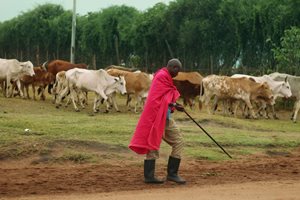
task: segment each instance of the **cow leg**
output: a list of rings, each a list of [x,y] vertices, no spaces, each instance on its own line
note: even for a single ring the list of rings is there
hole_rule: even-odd
[[[6,94],[6,86],[5,81],[2,81],[1,85],[2,89],[3,96],[7,95]]]
[[[267,119],[269,118],[267,115],[266,108],[267,110],[267,107],[266,102],[262,101],[261,102],[260,101],[261,105],[259,109],[258,110],[259,113],[261,111],[262,112],[262,116]]]
[[[37,98],[36,100],[36,94],[35,85],[33,82],[32,85],[33,98],[36,102]]]
[[[217,109],[219,100],[217,96],[215,96],[213,100],[212,113],[213,114],[215,114],[215,112]]]
[[[99,107],[98,109],[100,100],[102,97],[102,96],[98,94],[97,93],[94,99],[93,113],[94,112],[95,113],[99,112]],[[105,103],[107,104],[107,99],[105,99],[103,98]]]
[[[70,94],[73,105],[76,112],[79,112],[80,111],[77,106],[75,100],[76,96],[77,98],[77,93],[75,89],[71,86],[70,89]]]
[[[138,106],[141,105],[142,97],[138,95],[139,96],[135,96],[136,101],[135,106],[134,112],[137,113],[138,113],[137,109],[138,111]]]
[[[249,110],[250,114],[253,118],[253,119],[257,119],[257,116],[256,116],[252,105],[249,99],[246,99],[244,100]]]
[[[189,97],[185,97],[185,100],[189,106],[192,111],[193,108],[193,104],[190,98]]]
[[[240,100],[237,100],[235,104],[234,111],[234,116],[236,119],[237,115],[237,110],[240,105]]]
[[[297,117],[298,112],[300,108],[300,99],[298,99],[295,103],[294,107],[294,111],[292,119],[294,123],[296,123]]]
[[[204,106],[206,107],[208,115],[209,114],[211,114],[211,109],[210,111],[211,108],[209,106],[209,102],[212,96],[213,95],[208,94],[208,92],[205,93],[207,94],[205,94],[198,99],[202,102],[203,102]],[[208,91],[207,89],[206,91]]]
[[[6,97],[9,98],[10,96],[11,85],[10,78],[11,77],[7,76],[6,81]]]
[[[52,94],[52,103],[55,103],[57,97],[59,92],[63,89],[62,88],[60,85],[62,85],[57,81],[59,80],[56,80],[53,87]],[[49,85],[48,86],[49,88]]]
[[[56,104],[56,108],[60,108],[58,107],[61,106],[61,102],[63,97],[64,97],[68,94],[69,90],[69,87],[64,88],[62,91],[61,90],[57,96],[55,104]]]
[[[132,96],[131,94],[127,94],[127,100],[126,104],[127,106],[127,110],[130,111],[131,110],[131,106]]]
[[[121,112],[120,111],[118,107],[116,102],[116,98],[114,97],[116,97],[116,93],[114,93],[111,95],[111,99],[113,106],[117,112]]]
[[[228,109],[229,111],[229,104],[227,99],[224,99],[222,100],[223,104],[223,114],[224,116],[228,116],[229,114]]]
[[[279,119],[276,114],[275,110],[275,106],[273,105],[271,105],[273,118],[275,119]]]
[[[97,109],[97,102],[100,101],[101,97],[102,99],[103,97],[105,104],[108,99],[107,95],[105,94],[103,90],[98,90],[97,94],[94,100],[94,105],[93,110],[96,114],[98,112]],[[110,111],[108,109],[107,108],[106,112]]]
[[[113,96],[115,95],[111,94],[108,96],[108,98],[106,102],[106,110],[107,112],[115,105],[113,105],[115,102],[115,100]],[[116,111],[120,112],[117,110],[119,109],[115,107]]]
[[[46,101],[45,100],[45,93],[44,95],[45,87],[43,86],[41,86],[39,87],[40,91],[40,100]]]
[[[29,85],[27,85],[29,84],[25,85],[25,89],[24,92],[26,92],[27,98],[30,99],[29,89]]]
[[[86,101],[86,93],[82,91],[79,91],[77,92],[78,96],[78,100],[80,104],[83,109],[85,108],[85,105],[84,105]]]
[[[21,85],[20,80],[17,80],[16,82],[17,88],[20,94],[21,98],[24,98],[24,95],[21,89]]]
[[[127,107],[129,105],[131,100],[132,100],[130,94],[127,94],[127,98],[126,105]]]
[[[21,89],[23,93],[25,98],[29,99],[29,95],[27,87],[29,86],[27,85],[26,85],[23,83],[21,83]]]

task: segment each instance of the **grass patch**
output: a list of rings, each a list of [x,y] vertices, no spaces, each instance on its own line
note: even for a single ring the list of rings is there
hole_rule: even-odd
[[[46,101],[25,100],[17,98],[5,98],[0,95],[0,159],[20,159],[32,156],[38,157],[41,162],[70,162],[79,163],[100,162],[104,160],[123,160],[140,161],[127,147],[134,131],[140,115],[127,110],[124,97],[119,98],[118,102],[121,113],[113,111],[109,113],[103,113],[105,106],[101,106],[101,113],[92,114],[92,106],[93,96],[90,95],[88,108],[79,112],[75,112],[72,105],[67,108],[56,109],[49,96]],[[186,109],[191,116],[221,145],[235,158],[253,154],[279,155],[287,153],[300,146],[300,123],[292,123],[288,117],[280,120],[266,119],[253,120],[229,117],[225,117],[219,114],[209,115],[204,111]],[[183,113],[175,112],[173,116],[185,139],[184,156],[194,159],[217,160],[224,160],[228,159],[219,147],[207,136]],[[160,155],[168,157],[171,149],[166,143],[162,142]],[[31,131],[25,132],[25,128]]]
[[[65,153],[60,157],[54,159],[55,162],[63,162],[70,161],[76,163],[81,163],[79,164],[90,162],[92,162],[96,160],[96,156],[92,155],[93,154],[79,152],[73,151],[69,151]]]

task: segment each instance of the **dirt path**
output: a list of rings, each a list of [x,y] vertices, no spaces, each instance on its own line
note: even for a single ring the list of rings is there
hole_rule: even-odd
[[[300,199],[300,148],[298,150],[288,155],[256,156],[223,162],[201,161],[194,161],[184,160],[180,173],[189,182],[185,185],[181,186],[168,182],[162,185],[148,185],[143,183],[143,171],[142,162],[140,165],[127,163],[113,163],[93,165],[75,165],[71,164],[59,165],[28,165],[19,163],[0,163],[0,199],[100,199],[125,199],[140,199],[147,200],[154,196],[158,199],[166,199],[170,195],[176,195],[170,199],[175,199],[175,196],[188,195],[189,196],[181,199],[211,199],[277,199]],[[157,174],[160,178],[165,176],[166,166],[165,160],[161,160],[157,166]]]
[[[138,200],[142,199],[145,200],[164,200],[169,199],[176,200],[189,199],[214,200],[218,199],[227,200],[251,200],[255,199],[272,200],[295,200],[300,199],[300,181],[272,181],[268,182],[262,181],[260,182],[254,182],[235,184],[213,185],[198,187],[181,187],[161,189],[150,189],[135,191],[129,191],[105,193],[81,194],[55,195],[38,195],[22,197],[13,197],[7,199],[14,200],[46,200],[50,199],[61,200],[99,200],[97,199],[106,200],[125,200],[123,199]]]

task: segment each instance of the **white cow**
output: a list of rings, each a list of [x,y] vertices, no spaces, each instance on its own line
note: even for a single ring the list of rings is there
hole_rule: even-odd
[[[66,95],[70,91],[73,104],[76,111],[80,111],[79,110],[75,102],[77,98],[78,91],[86,92],[91,91],[95,92],[96,95],[94,100],[94,104],[93,111],[98,113],[98,102],[103,98],[106,102],[109,95],[118,90],[122,94],[126,94],[126,83],[124,77],[116,77],[109,75],[106,71],[101,69],[97,70],[91,70],[75,68],[66,72],[66,77],[68,85],[58,96],[57,100],[57,104],[60,104],[62,97]],[[107,109],[108,112],[108,106]]]
[[[23,62],[19,62],[18,60],[14,59],[0,59],[0,82],[1,82],[5,81],[6,87],[6,97],[11,97],[13,93],[13,88],[11,82],[11,81],[16,82],[18,89],[20,93],[21,97],[24,97],[23,93],[21,90],[20,78],[24,75],[28,75],[32,76],[35,75],[33,68],[33,64],[29,61]]]
[[[285,80],[281,81],[278,81],[274,80],[268,75],[259,76],[259,77],[242,74],[235,74],[230,77],[234,78],[238,78],[242,77],[251,78],[256,82],[258,83],[262,83],[266,82],[269,86],[273,94],[274,100],[275,102],[277,98],[280,97],[288,98],[292,96],[291,87],[289,83]],[[264,110],[266,109],[266,105],[265,101],[261,101],[262,105],[260,109],[258,110]],[[274,105],[271,105],[274,119],[275,118],[279,118],[276,115]],[[267,115],[264,116],[267,117]]]
[[[289,83],[291,87],[292,97],[295,97],[296,99],[295,104],[294,102],[294,107],[291,119],[294,121],[292,122],[296,122],[297,118],[297,115],[300,108],[300,77],[298,76],[292,76],[292,75],[275,72],[276,73],[269,74],[269,75],[272,79],[281,81],[283,80],[287,80]]]

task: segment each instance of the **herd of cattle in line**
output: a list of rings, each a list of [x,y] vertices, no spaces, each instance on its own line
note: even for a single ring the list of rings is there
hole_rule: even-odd
[[[38,87],[38,92],[42,100],[45,100],[45,89],[48,85],[48,92],[52,94],[53,101],[58,109],[62,105],[62,100],[66,98],[68,104],[71,100],[75,110],[79,111],[78,104],[83,108],[87,105],[87,92],[94,92],[95,96],[93,108],[93,112],[98,112],[100,103],[106,102],[106,113],[113,106],[116,111],[119,111],[116,101],[116,93],[127,94],[127,104],[129,110],[131,107],[130,103],[132,99],[135,101],[134,110],[136,113],[140,107],[142,108],[152,81],[153,75],[138,71],[131,71],[125,68],[115,66],[111,66],[105,69],[94,70],[90,70],[86,64],[73,64],[69,62],[61,60],[55,60],[45,63],[40,67],[34,67],[30,61],[24,62],[20,62],[15,59],[0,59],[0,85],[3,92],[3,96],[11,98],[16,90],[22,98],[30,98],[28,90],[30,85],[32,85],[33,97],[36,101],[36,92],[35,87]],[[201,110],[203,104],[207,109],[209,113],[214,113],[219,103],[223,102],[223,112],[228,115],[229,111],[235,114],[240,106],[244,115],[253,118],[257,118],[259,114],[268,117],[267,107],[271,107],[273,117],[277,118],[274,107],[276,101],[279,97],[288,98],[293,97],[296,99],[291,119],[296,122],[298,112],[300,108],[300,77],[276,72],[271,74],[258,77],[240,74],[236,74],[230,77],[229,76],[209,75],[205,77],[201,76],[198,72],[179,72],[178,76],[173,78],[174,83],[181,95],[185,106],[188,105],[192,108],[196,97],[199,96],[199,107]]]

